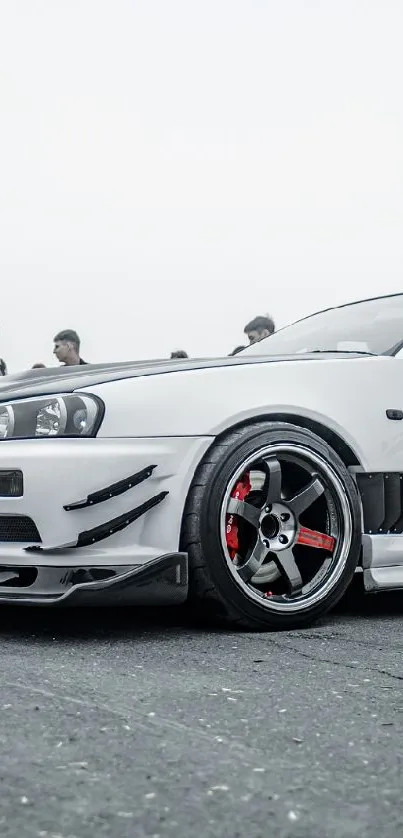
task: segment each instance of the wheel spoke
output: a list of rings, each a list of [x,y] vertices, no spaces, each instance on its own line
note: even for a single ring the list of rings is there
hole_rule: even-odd
[[[238,500],[232,497],[229,499],[227,512],[230,514],[240,516],[257,529],[259,525],[261,510],[244,501]]]
[[[293,553],[292,548],[286,549],[288,550],[280,551],[275,554],[275,560],[279,568],[287,580],[291,594],[295,594],[300,592],[303,585],[301,575],[295,560]]]
[[[280,463],[278,459],[273,457],[267,458],[264,462],[268,472],[269,478],[269,483],[266,501],[266,505],[272,505],[275,501],[279,501],[281,497],[282,472]]]
[[[317,549],[322,549],[333,554],[336,544],[336,539],[333,537],[323,533],[304,527],[300,527],[297,537],[296,542],[298,544],[311,547]]]
[[[249,582],[256,573],[257,573],[268,553],[267,547],[258,539],[255,546],[247,560],[241,565],[236,568],[240,576],[244,582]]]
[[[318,477],[314,477],[313,479],[303,490],[286,501],[287,504],[291,509],[296,518],[297,518],[317,500],[317,498],[323,494],[326,489]]]

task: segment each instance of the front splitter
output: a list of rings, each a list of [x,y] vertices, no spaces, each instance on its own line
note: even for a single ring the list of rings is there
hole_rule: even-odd
[[[0,584],[0,603],[43,606],[72,605],[126,605],[131,604],[140,606],[155,605],[174,605],[183,603],[188,597],[188,564],[187,553],[178,553],[166,554],[143,565],[118,567],[99,567],[84,566],[67,567],[29,566],[36,576],[30,585],[24,584],[24,575],[26,568],[9,567],[11,584]],[[2,565],[2,570],[7,576],[7,566]]]

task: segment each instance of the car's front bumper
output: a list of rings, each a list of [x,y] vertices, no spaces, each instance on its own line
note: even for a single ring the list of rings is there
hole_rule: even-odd
[[[196,467],[211,443],[211,438],[180,437],[153,439],[86,439],[12,440],[0,443],[0,470],[20,470],[23,474],[23,493],[21,497],[0,497],[0,601],[31,602],[93,601],[176,602],[185,596],[184,556],[178,553],[184,505]],[[159,579],[162,566],[168,574],[162,586],[154,576],[155,568]],[[153,583],[146,581],[148,569],[153,571]]]

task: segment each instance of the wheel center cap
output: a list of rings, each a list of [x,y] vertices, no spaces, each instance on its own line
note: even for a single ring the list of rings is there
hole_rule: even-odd
[[[273,514],[266,514],[262,519],[260,524],[262,536],[267,539],[273,539],[279,534],[280,528],[280,522],[278,518]]]
[[[270,508],[265,508],[262,512],[260,520],[259,531],[260,538],[267,547],[273,552],[278,552],[287,549],[293,545],[297,531],[297,524],[293,514],[287,506],[282,503],[276,503]]]

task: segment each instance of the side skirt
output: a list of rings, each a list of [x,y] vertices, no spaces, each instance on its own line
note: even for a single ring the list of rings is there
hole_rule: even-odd
[[[363,567],[364,587],[367,592],[375,592],[385,590],[403,589],[403,535],[375,535],[363,534]]]

